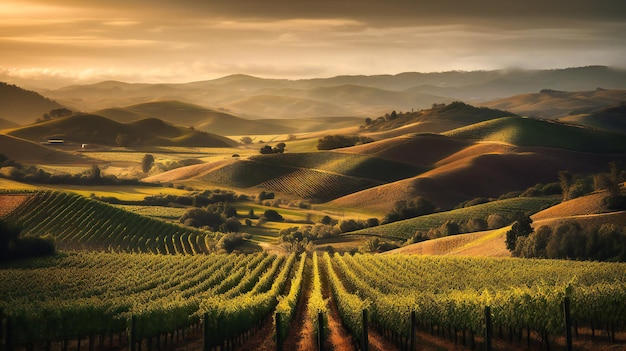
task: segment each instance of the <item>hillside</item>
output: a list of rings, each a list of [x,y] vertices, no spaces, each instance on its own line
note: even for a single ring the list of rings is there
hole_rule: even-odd
[[[91,160],[87,157],[57,150],[31,141],[4,134],[0,134],[0,153],[4,154],[10,159],[20,163],[31,164],[82,164],[89,163]]]
[[[626,101],[626,90],[608,89],[599,89],[588,91],[561,91],[549,89],[542,89],[540,93],[525,94],[517,95],[498,100],[480,103],[481,106],[492,108],[508,110],[520,115],[537,118],[550,119],[560,119],[568,116],[584,113],[618,104],[623,101]]]
[[[92,250],[101,251],[109,249],[125,252],[143,252],[169,254],[184,254],[207,253],[211,250],[208,246],[213,234],[207,231],[166,222],[135,214],[110,205],[74,194],[47,191],[34,194],[2,219],[10,223],[19,223],[25,235],[49,235],[54,238],[58,248],[66,250]],[[42,220],[46,218],[55,218],[55,220]]]
[[[457,101],[447,104],[443,104],[435,105],[431,108],[413,112],[398,113],[394,112],[388,113],[384,116],[377,118],[363,128],[364,132],[373,133],[396,129],[415,124],[418,129],[410,132],[424,132],[439,133],[484,121],[490,120],[502,117],[516,116],[513,112],[492,109],[484,107],[479,108]]]
[[[10,121],[6,119],[0,118],[0,130],[4,129],[15,128],[20,126],[21,125],[15,122],[11,121]]]
[[[225,112],[217,111],[196,105],[177,101],[158,101],[118,108],[110,108],[93,112],[94,114],[103,116],[122,123],[148,118],[158,118],[176,125],[192,126],[196,129],[220,135],[241,135],[289,133],[296,132],[295,128],[286,127],[277,123],[271,123],[244,119]]]
[[[496,143],[477,143],[450,153],[441,153],[441,158],[430,165],[431,170],[414,177],[368,189],[334,200],[331,205],[341,207],[357,207],[380,211],[384,213],[388,212],[397,200],[409,200],[417,196],[425,196],[442,209],[449,209],[464,201],[480,197],[496,197],[512,191],[522,191],[538,183],[548,183],[557,181],[558,171],[567,170],[573,173],[590,173],[604,171],[611,160],[626,162],[626,154],[595,154],[549,148],[521,147]],[[420,157],[431,162],[434,158]],[[420,154],[415,151],[411,154]]]
[[[400,162],[408,163],[423,167],[432,167],[436,162],[465,148],[473,143],[466,141],[435,134],[424,134],[408,134],[347,148],[337,149],[338,152],[361,154],[374,156]]]
[[[0,82],[0,105],[2,108],[0,111],[0,118],[18,124],[26,124],[34,122],[39,117],[53,109],[62,108],[60,104],[43,96],[38,93],[20,88],[14,85],[10,85],[6,83]],[[7,128],[2,126],[0,124],[0,129]]]
[[[535,213],[558,202],[558,197],[550,196],[545,197],[521,197],[495,201],[464,208],[435,213],[390,223],[371,228],[368,228],[351,232],[351,234],[372,234],[384,237],[399,238],[410,238],[418,231],[427,231],[432,228],[438,228],[447,221],[466,221],[472,218],[476,219],[480,218],[485,219],[492,214],[498,214],[506,218],[508,218],[518,213]]]
[[[11,130],[8,134],[21,138],[37,142],[45,141],[51,138],[59,138],[71,143],[82,144],[95,144],[111,146],[118,146],[120,143],[125,146],[140,146],[144,145],[157,146],[192,146],[215,147],[226,147],[236,145],[235,141],[216,135],[197,131],[184,127],[175,126],[154,118],[141,120],[126,124],[116,122],[101,116],[76,114],[71,116],[56,119]]]
[[[506,248],[505,241],[506,233],[511,226],[493,230],[443,237],[412,244],[396,249],[385,252],[382,254],[406,254],[429,255],[462,256],[491,257],[511,257],[511,253]]]
[[[622,101],[619,105],[602,108],[593,111],[589,113],[578,114],[561,118],[558,120],[568,123],[572,123],[608,131],[626,134],[626,104]]]
[[[626,139],[622,134],[596,130],[550,121],[516,117],[505,117],[474,124],[447,132],[443,135],[475,141],[489,141],[507,143],[519,146],[532,146],[558,148],[585,152],[606,153],[626,153]]]

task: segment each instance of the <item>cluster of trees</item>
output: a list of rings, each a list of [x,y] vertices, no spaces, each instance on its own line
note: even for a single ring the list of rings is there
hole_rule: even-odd
[[[397,201],[391,211],[384,217],[383,224],[420,216],[433,213],[436,211],[436,206],[433,202],[426,198],[421,196],[419,196],[410,201],[402,200]]]
[[[60,108],[56,109],[53,109],[46,113],[40,118],[36,118],[36,123],[40,123],[52,120],[53,119],[69,116],[73,114],[73,111],[70,110],[66,108]]]
[[[54,240],[50,237],[43,237],[21,236],[21,228],[1,220],[0,221],[0,262],[6,262],[33,257],[37,257],[55,254],[56,250]]]
[[[470,218],[466,220],[449,220],[444,222],[440,226],[421,231],[419,230],[414,233],[412,237],[407,240],[406,245],[432,239],[453,235],[468,233],[500,228],[506,225],[512,221],[511,217],[507,217],[497,214],[492,214],[485,218]]]
[[[163,194],[153,195],[145,197],[142,203],[146,205],[155,206],[182,206],[205,207],[212,204],[225,203],[229,203],[239,201],[248,201],[249,199],[247,195],[237,195],[235,192],[227,190],[216,189],[214,190],[205,190],[201,192],[195,192],[187,196],[182,196]]]
[[[5,178],[28,183],[51,184],[67,184],[90,185],[139,185],[142,183],[137,179],[125,179],[119,178],[113,175],[103,175],[99,166],[94,163],[90,169],[76,174],[63,173],[53,174],[37,167],[32,165],[27,166],[11,160],[3,154],[0,154],[0,176]]]
[[[607,261],[613,261],[626,262],[626,228],[610,224],[606,224],[584,227],[575,221],[559,225],[555,229],[543,225],[526,235],[518,236],[510,249],[513,255],[517,257],[538,258],[584,260]],[[509,243],[507,239],[507,248]]]
[[[285,142],[280,142],[273,147],[269,145],[266,145],[261,148],[260,151],[261,154],[280,154],[284,153],[286,146]]]
[[[237,218],[237,212],[235,208],[225,203],[218,203],[209,205],[205,208],[190,208],[180,217],[179,221],[185,225],[201,228],[204,228],[211,231],[217,231],[225,233],[239,232],[241,228],[241,224]]]
[[[330,150],[334,149],[347,147],[354,146],[358,144],[362,144],[369,143],[373,141],[371,138],[363,136],[355,135],[351,136],[343,135],[327,135],[322,138],[318,140],[317,150]]]

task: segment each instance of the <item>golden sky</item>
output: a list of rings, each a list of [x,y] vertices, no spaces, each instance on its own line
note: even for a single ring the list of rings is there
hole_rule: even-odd
[[[48,0],[44,1],[0,0],[0,81],[18,82],[29,81],[30,85],[57,86],[74,83],[87,83],[113,79],[134,82],[184,82],[208,79],[239,73],[263,77],[294,78],[325,77],[348,74],[392,74],[409,71],[484,70],[506,68],[559,68],[590,65],[626,66],[626,1],[620,0],[426,0],[178,0]]]

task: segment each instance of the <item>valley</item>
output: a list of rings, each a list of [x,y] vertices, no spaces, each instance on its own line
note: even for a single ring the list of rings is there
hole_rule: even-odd
[[[112,81],[34,92],[6,84],[0,87],[0,96],[14,101],[0,116],[0,151],[0,216],[3,242],[0,269],[0,313],[6,350],[83,348],[109,349],[234,350],[261,349],[310,350],[322,345],[335,350],[372,348],[404,350],[414,346],[416,335],[426,349],[478,349],[493,344],[498,350],[561,347],[567,342],[562,330],[575,328],[577,350],[600,350],[623,347],[626,342],[626,265],[626,138],[624,132],[624,73],[604,66],[552,71],[413,73],[379,76],[350,76],[304,80],[279,80],[240,75],[183,84],[135,84]],[[561,313],[565,299],[572,302],[573,326],[565,326]],[[490,327],[497,336],[483,334]]]

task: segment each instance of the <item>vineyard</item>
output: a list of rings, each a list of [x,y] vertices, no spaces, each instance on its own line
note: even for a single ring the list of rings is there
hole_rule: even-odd
[[[260,184],[260,187],[289,194],[293,194],[305,199],[311,199],[318,200],[323,202],[331,200],[341,196],[368,188],[379,184],[367,179],[347,176],[308,169],[296,169],[294,171]]]
[[[537,343],[548,348],[565,330],[562,306],[566,296],[571,302],[571,317],[579,338],[589,338],[581,330],[591,328],[594,337],[617,343],[626,343],[618,337],[626,321],[626,265],[608,263],[510,259],[460,258],[396,255],[387,256],[360,254],[354,256],[337,254],[276,256],[264,253],[254,254],[163,255],[118,253],[70,252],[55,256],[6,265],[0,271],[0,308],[10,323],[5,323],[11,346],[32,348],[37,345],[68,344],[68,340],[89,338],[90,351],[96,341],[117,338],[121,347],[159,346],[181,330],[202,335],[204,350],[232,349],[242,344],[251,331],[265,325],[273,331],[268,336],[280,348],[288,333],[293,333],[295,311],[299,308],[307,309],[303,316],[313,324],[320,343],[334,331],[328,329],[329,304],[336,304],[342,323],[359,349],[367,349],[368,335],[379,333],[398,349],[408,349],[421,341],[414,338],[417,330],[435,335],[471,349],[482,349],[486,343],[485,334],[489,324],[496,338],[516,344],[527,343],[531,350]],[[312,279],[309,292],[302,289],[305,278]],[[329,300],[323,297],[325,288],[333,297]],[[268,324],[268,316],[274,316],[274,321]],[[490,324],[485,323],[487,309]]]
[[[208,253],[214,250],[215,234],[205,231],[162,221],[143,216],[97,201],[74,194],[48,191],[33,193],[26,201],[5,217],[4,219],[22,226],[24,235],[45,236],[52,236],[60,249],[84,249],[103,250],[112,249],[117,251],[174,254]]]
[[[332,344],[329,340],[337,337],[337,320],[355,349],[367,350],[371,342],[385,340],[384,349],[415,350],[427,334],[466,349],[490,349],[492,341],[500,343],[500,351],[524,344],[529,350],[550,349],[551,345],[563,346],[567,334],[592,345],[582,350],[593,350],[598,341],[622,347],[626,342],[626,264],[548,260],[438,257],[432,256],[309,253],[300,255],[245,254],[220,254],[214,252],[217,234],[189,228],[144,216],[77,195],[50,191],[19,193],[5,203],[13,209],[4,213],[3,220],[21,225],[25,235],[52,236],[61,250],[56,256],[9,263],[0,266],[0,340],[3,351],[45,349],[81,349],[80,343],[87,341],[90,351],[106,349],[105,339],[110,346],[133,351],[175,343],[174,337],[196,335],[202,342],[190,348],[217,351],[237,349],[244,346],[254,332],[265,336],[264,349],[289,350],[295,348],[293,338],[304,338],[302,322],[308,323],[307,336],[318,347]],[[501,212],[543,206],[554,198],[501,200]],[[492,212],[494,203],[457,210],[459,216]],[[151,216],[167,217],[162,208],[155,208]],[[436,222],[445,219],[424,217],[415,220]]]
[[[136,342],[197,324],[202,320],[205,326],[211,326],[216,333],[210,335],[211,343],[217,344],[233,338],[250,329],[275,309],[279,295],[284,289],[296,258],[294,254],[287,258],[264,254],[247,255],[223,254],[199,255],[172,255],[89,253],[69,253],[56,257],[31,261],[28,267],[10,267],[0,270],[0,307],[9,318],[11,346],[54,341],[66,341],[81,336],[104,336],[128,332]]]

